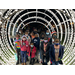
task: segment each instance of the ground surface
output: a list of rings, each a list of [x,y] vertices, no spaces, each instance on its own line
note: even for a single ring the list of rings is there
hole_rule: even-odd
[[[16,65],[16,63],[15,56],[12,56],[12,58],[10,58],[8,62],[10,63],[6,65]],[[40,63],[36,63],[36,60],[34,64],[35,65],[43,65]],[[30,65],[28,60],[26,63],[28,65]],[[48,62],[48,66],[50,63],[51,62]],[[30,57],[27,58],[30,60]],[[40,54],[39,57],[40,59]],[[21,65],[20,63],[19,65]]]

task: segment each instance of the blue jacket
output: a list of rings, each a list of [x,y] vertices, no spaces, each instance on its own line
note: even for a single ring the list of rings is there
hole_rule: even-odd
[[[39,37],[35,37],[32,41],[33,41],[34,45],[37,49],[39,49],[40,41]]]
[[[51,61],[55,61],[55,49],[53,43],[50,47],[49,52],[49,56],[51,60]],[[64,46],[61,46],[60,44],[59,55],[58,57],[61,59],[63,58],[64,50]]]

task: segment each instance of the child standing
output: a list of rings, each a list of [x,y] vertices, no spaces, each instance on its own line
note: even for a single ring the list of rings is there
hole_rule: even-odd
[[[22,63],[22,65],[26,65],[26,59],[27,51],[29,44],[27,40],[25,35],[23,35],[22,38],[20,45],[21,51]],[[25,61],[24,63],[23,59],[24,57]]]
[[[33,66],[35,59],[34,59],[36,51],[36,47],[35,47],[33,42],[31,42],[29,49],[29,55],[27,56],[30,56],[30,64],[32,64]]]
[[[49,54],[51,62],[52,60],[52,65],[57,65],[61,64],[64,52],[64,46],[60,45],[59,42],[60,42],[58,38],[57,37],[54,41],[54,45],[53,43],[50,47]]]
[[[37,33],[35,33],[35,38],[31,41],[33,41],[34,45],[36,48],[36,55],[37,63],[39,63],[39,57],[40,45],[40,38],[39,38]]]
[[[42,56],[43,60],[42,64],[45,65],[47,65],[47,61],[48,55],[49,52],[47,48],[48,42],[48,41],[47,37],[45,37],[43,42],[41,44]]]
[[[29,36],[27,31],[26,30],[25,35],[27,38],[28,43],[29,41],[29,46],[31,41],[31,40],[30,36]]]
[[[29,46],[31,41],[31,40],[30,36],[29,36],[27,31],[26,30],[25,35],[26,36],[28,43],[29,41]],[[26,56],[27,60],[28,61],[29,61],[28,58],[28,49],[27,51],[27,58]]]
[[[21,64],[21,55],[20,50],[21,52],[19,45],[20,45],[20,41],[19,37],[20,37],[17,33],[16,38],[15,42],[14,40],[15,44],[15,48],[17,55],[18,59],[16,65],[20,64],[19,63],[19,59]]]

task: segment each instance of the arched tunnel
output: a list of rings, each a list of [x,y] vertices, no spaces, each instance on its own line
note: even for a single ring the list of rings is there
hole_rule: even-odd
[[[14,41],[13,43],[16,33],[17,32],[21,29],[25,30],[23,29],[28,26],[36,27],[40,25],[42,29],[43,28],[46,27],[46,30],[47,28],[50,32],[50,33],[54,31],[58,32],[57,33],[57,36],[60,40],[62,45],[65,46],[64,54],[63,59],[62,58],[64,64],[67,65],[71,65],[75,64],[75,10],[73,9],[0,9],[0,63],[4,65],[7,64],[9,64],[9,59],[13,57],[11,56],[14,56],[15,49],[14,48]]]

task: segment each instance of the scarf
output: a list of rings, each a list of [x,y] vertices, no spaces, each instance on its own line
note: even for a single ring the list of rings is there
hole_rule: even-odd
[[[46,48],[48,43],[45,44],[44,42],[44,52],[46,52]]]

